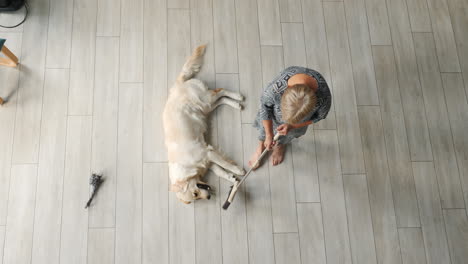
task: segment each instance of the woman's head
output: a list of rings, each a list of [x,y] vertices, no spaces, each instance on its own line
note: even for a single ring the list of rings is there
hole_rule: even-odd
[[[316,104],[317,99],[314,91],[305,84],[297,84],[287,88],[282,96],[281,102],[281,106],[282,116],[283,120],[290,124],[295,124],[301,122],[314,108]]]

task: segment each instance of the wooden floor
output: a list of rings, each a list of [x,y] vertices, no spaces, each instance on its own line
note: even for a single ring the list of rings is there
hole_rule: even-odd
[[[9,101],[0,108],[0,264],[151,264],[221,263],[228,264],[261,263],[343,264],[394,263],[463,264],[468,260],[468,102],[468,0],[348,0],[340,1],[294,0],[30,0],[31,12],[25,24],[13,30],[0,29],[0,38],[7,38],[6,45],[21,59],[19,69],[0,67],[0,95]],[[238,163],[245,165],[257,143],[255,130],[252,126],[262,88],[282,69],[291,65],[307,66],[322,72],[333,91],[333,107],[327,119],[318,123],[288,149],[284,163],[278,167],[264,166],[247,179],[245,190],[227,212],[220,209],[230,184],[210,174],[207,180],[217,188],[214,199],[184,206],[168,190],[168,176],[161,117],[168,90],[192,49],[201,43],[209,43],[201,77],[212,88],[220,87],[241,92],[247,97],[243,113],[224,106],[218,109],[211,121],[210,141]],[[92,172],[103,173],[107,179],[90,210],[83,209],[89,193],[88,179]],[[12,24],[21,19],[21,15],[0,14],[0,24]]]

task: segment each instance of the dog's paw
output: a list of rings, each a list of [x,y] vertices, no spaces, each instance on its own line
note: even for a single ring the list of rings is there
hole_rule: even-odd
[[[243,105],[241,103],[237,102],[233,103],[232,105],[235,109],[242,110],[243,110]]]
[[[235,94],[235,96],[233,96],[233,100],[234,99],[238,101],[242,101],[241,102],[245,100],[245,97],[241,94]]]
[[[236,167],[236,171],[233,172],[237,175],[241,175],[241,176],[245,175],[246,172],[245,171],[243,168]]]
[[[228,178],[227,178],[229,182],[234,183],[240,180],[237,178],[239,177],[235,177],[237,176],[233,174],[229,174]]]

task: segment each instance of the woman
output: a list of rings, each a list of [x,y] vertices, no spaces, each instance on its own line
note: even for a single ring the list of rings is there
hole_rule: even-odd
[[[259,143],[255,152],[249,162],[249,166],[253,165],[265,148],[269,149],[273,148],[273,152],[271,156],[272,165],[276,166],[282,162],[285,154],[285,145],[291,142],[295,138],[297,138],[305,134],[309,125],[326,118],[331,106],[331,93],[325,80],[321,74],[314,70],[303,67],[295,66],[291,66],[286,69],[267,86],[262,95],[260,108],[253,126],[259,130]],[[272,141],[276,130],[281,136],[276,144]]]

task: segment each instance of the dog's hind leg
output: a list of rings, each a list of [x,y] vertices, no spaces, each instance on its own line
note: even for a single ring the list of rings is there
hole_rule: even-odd
[[[237,175],[243,175],[245,174],[245,170],[235,165],[234,165],[227,160],[221,155],[214,150],[210,150],[208,153],[208,159],[213,163],[215,163],[212,165],[218,165],[223,168],[227,170],[232,172]]]
[[[244,100],[244,96],[238,93],[233,92],[222,88],[216,88],[218,89],[210,90],[212,96],[211,100],[213,104],[214,103],[219,99],[222,97],[227,97],[233,99],[233,100],[242,101]]]
[[[218,106],[225,104],[230,106],[236,109],[241,110],[242,110],[243,106],[239,102],[229,98],[225,97],[218,99],[214,104],[211,105],[211,111],[215,110]]]
[[[232,183],[233,183],[236,181],[236,177],[232,173],[228,173],[228,172],[218,165],[213,163],[210,168],[216,175],[229,181]]]

